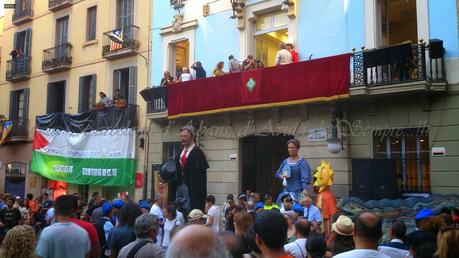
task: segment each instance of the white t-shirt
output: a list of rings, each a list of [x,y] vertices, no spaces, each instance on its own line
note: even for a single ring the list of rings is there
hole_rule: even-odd
[[[306,258],[307,256],[306,245],[307,239],[303,238],[302,239],[298,239],[291,243],[284,245],[284,250],[291,255],[296,258]]]
[[[220,210],[218,206],[216,205],[212,205],[208,210],[207,215],[213,217],[213,221],[212,228],[217,234],[219,231],[219,226]],[[208,217],[206,223],[207,223],[209,219]]]
[[[180,222],[177,218],[173,220],[166,219],[164,225],[164,234],[162,244],[162,246],[166,248],[169,246],[170,242],[170,233],[175,226],[181,224]]]
[[[183,73],[180,75],[181,79],[182,82],[189,81],[192,79],[191,74],[189,73]]]
[[[180,224],[184,224],[185,222],[183,213],[177,210],[176,212],[177,214],[176,218],[179,220]]]
[[[158,217],[158,219],[163,220],[164,218],[161,208],[156,204],[153,204],[150,210],[150,214],[152,214]],[[162,229],[160,226],[156,239],[156,244],[161,245],[162,237]]]
[[[390,257],[376,250],[368,249],[357,249],[350,251],[339,254],[333,257],[336,258],[390,258]]]

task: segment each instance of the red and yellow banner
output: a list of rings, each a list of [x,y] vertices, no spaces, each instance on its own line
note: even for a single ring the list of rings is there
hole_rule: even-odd
[[[224,112],[308,103],[330,101],[348,97],[349,93],[350,73],[350,53],[292,64],[272,67],[246,72],[230,74],[218,77],[189,81],[168,86],[168,114],[170,119],[219,113]]]

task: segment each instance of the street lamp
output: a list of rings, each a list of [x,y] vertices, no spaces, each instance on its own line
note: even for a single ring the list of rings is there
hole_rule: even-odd
[[[120,37],[121,33],[120,34],[121,30],[120,29],[116,29],[105,34],[109,37],[109,39],[112,41],[118,44],[121,44],[122,46],[127,48],[139,55],[144,59],[147,67],[149,63],[147,58],[142,54],[138,51],[132,46],[126,43],[126,41]]]
[[[342,119],[343,118],[343,114],[341,110],[336,105],[332,105],[332,112],[331,129],[332,133],[330,138],[326,141],[328,141],[327,148],[332,154],[337,154],[343,150],[343,139],[339,138],[338,135],[338,129],[337,124],[338,120]]]

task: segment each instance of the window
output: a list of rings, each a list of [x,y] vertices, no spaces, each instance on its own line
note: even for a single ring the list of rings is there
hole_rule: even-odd
[[[13,47],[19,51],[19,56],[23,56],[28,57],[30,56],[31,38],[31,29],[28,29],[23,31],[17,32],[14,34],[14,38]]]
[[[15,121],[19,124],[25,124],[28,120],[28,116],[29,96],[29,88],[19,90],[11,91],[10,94],[9,118],[9,119]]]
[[[188,39],[183,41],[178,42],[171,44],[170,45],[170,56],[171,58],[169,71],[171,71],[171,75],[176,77],[177,79],[180,75],[183,67],[189,67],[189,43]]]
[[[132,0],[117,0],[117,28],[121,29],[125,41],[133,39],[133,29],[132,24],[133,26],[134,6],[134,1]]]
[[[55,45],[57,46],[62,45],[66,43],[68,43],[68,26],[69,16],[65,16],[56,20],[56,32]]]
[[[137,66],[133,66],[114,71],[114,90],[119,89],[121,94],[121,97],[126,100],[128,104],[136,104],[137,86]]]
[[[405,42],[409,41],[414,44],[416,44],[418,40],[417,19],[417,13],[416,0],[379,0],[380,26],[379,45],[383,47]]]
[[[97,6],[93,6],[95,7],[88,8],[87,11],[87,24],[86,41],[96,40],[96,28],[97,10]]]
[[[404,192],[430,192],[430,169],[428,128],[416,128],[414,129],[399,129],[379,131],[373,132],[374,158],[389,159],[394,159],[396,162],[396,172],[399,179],[399,183],[398,187]]]
[[[176,155],[180,155],[179,154],[180,149],[182,146],[181,142],[164,142],[163,145],[163,162],[176,158]]]
[[[96,102],[96,83],[97,79],[96,74],[80,77],[79,86],[79,97],[78,112],[80,113],[90,111],[92,107]]]
[[[48,83],[47,90],[47,113],[56,113],[65,112],[65,81],[60,81],[58,82]]]

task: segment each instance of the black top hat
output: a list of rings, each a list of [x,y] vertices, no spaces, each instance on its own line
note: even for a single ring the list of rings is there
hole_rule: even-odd
[[[167,183],[169,183],[175,181],[177,178],[177,165],[175,160],[168,160],[161,166],[160,171],[159,173],[161,178]]]

